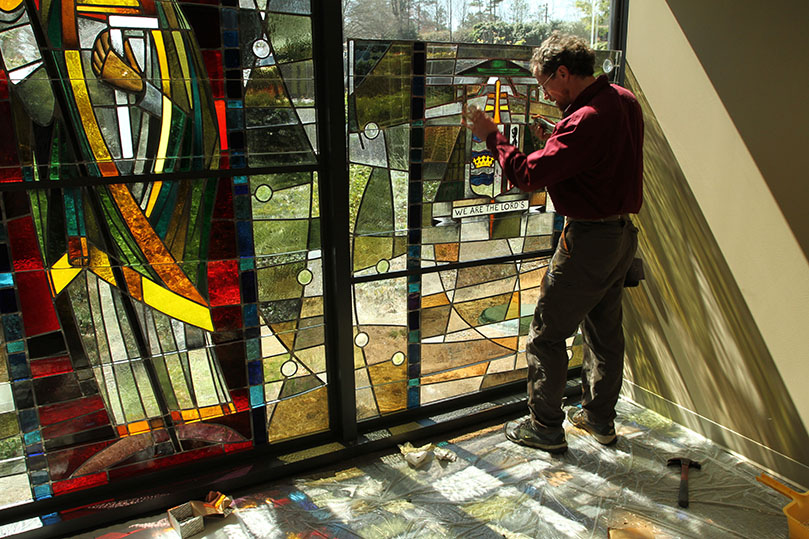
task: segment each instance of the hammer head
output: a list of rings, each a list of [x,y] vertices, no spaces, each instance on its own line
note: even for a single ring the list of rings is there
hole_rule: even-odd
[[[701,465],[697,462],[692,460],[685,457],[679,457],[673,458],[668,459],[668,465],[670,466],[674,465],[679,466],[685,466],[691,468],[701,469]]]

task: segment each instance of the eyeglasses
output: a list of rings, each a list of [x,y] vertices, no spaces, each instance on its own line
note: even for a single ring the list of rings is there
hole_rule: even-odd
[[[557,72],[555,71],[549,75],[543,82],[539,84],[539,86],[543,93],[547,93],[547,92],[544,86],[555,74]]]

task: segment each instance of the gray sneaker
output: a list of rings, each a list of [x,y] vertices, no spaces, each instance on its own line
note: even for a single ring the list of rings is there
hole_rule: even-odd
[[[567,415],[569,420],[572,425],[585,431],[592,435],[598,442],[604,445],[610,445],[616,442],[617,438],[615,431],[613,422],[603,425],[591,423],[587,418],[585,411],[574,407],[569,409]]]
[[[567,448],[564,429],[553,429],[534,426],[529,416],[521,420],[507,422],[504,427],[505,436],[511,441],[518,444],[540,449],[554,454],[566,452]]]

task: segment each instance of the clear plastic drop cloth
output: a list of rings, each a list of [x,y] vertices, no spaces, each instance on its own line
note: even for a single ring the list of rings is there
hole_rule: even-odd
[[[761,539],[787,537],[787,520],[781,509],[789,500],[754,479],[761,469],[689,430],[631,402],[620,401],[616,425],[619,441],[613,446],[602,446],[586,433],[566,423],[568,451],[558,457],[505,440],[501,424],[437,442],[436,446],[458,455],[456,460],[429,457],[414,468],[400,452],[350,461],[344,468],[273,483],[244,493],[232,493],[236,510],[228,519],[207,522],[204,532],[194,537],[224,539],[247,538],[493,538],[607,538],[610,528],[634,537],[683,538],[739,537]],[[76,537],[102,539],[176,537],[164,513]],[[689,508],[677,506],[681,468],[667,465],[668,459],[684,457],[699,462],[702,468],[689,470]]]

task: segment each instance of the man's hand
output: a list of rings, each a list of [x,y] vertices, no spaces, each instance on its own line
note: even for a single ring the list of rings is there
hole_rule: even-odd
[[[551,135],[554,127],[554,124],[540,115],[532,115],[533,123],[529,125],[529,127],[534,136],[543,142],[547,142]]]
[[[472,105],[467,108],[464,104],[462,118],[462,125],[470,129],[477,138],[484,140],[492,133],[497,131],[497,126],[492,119],[488,115],[475,105]]]

